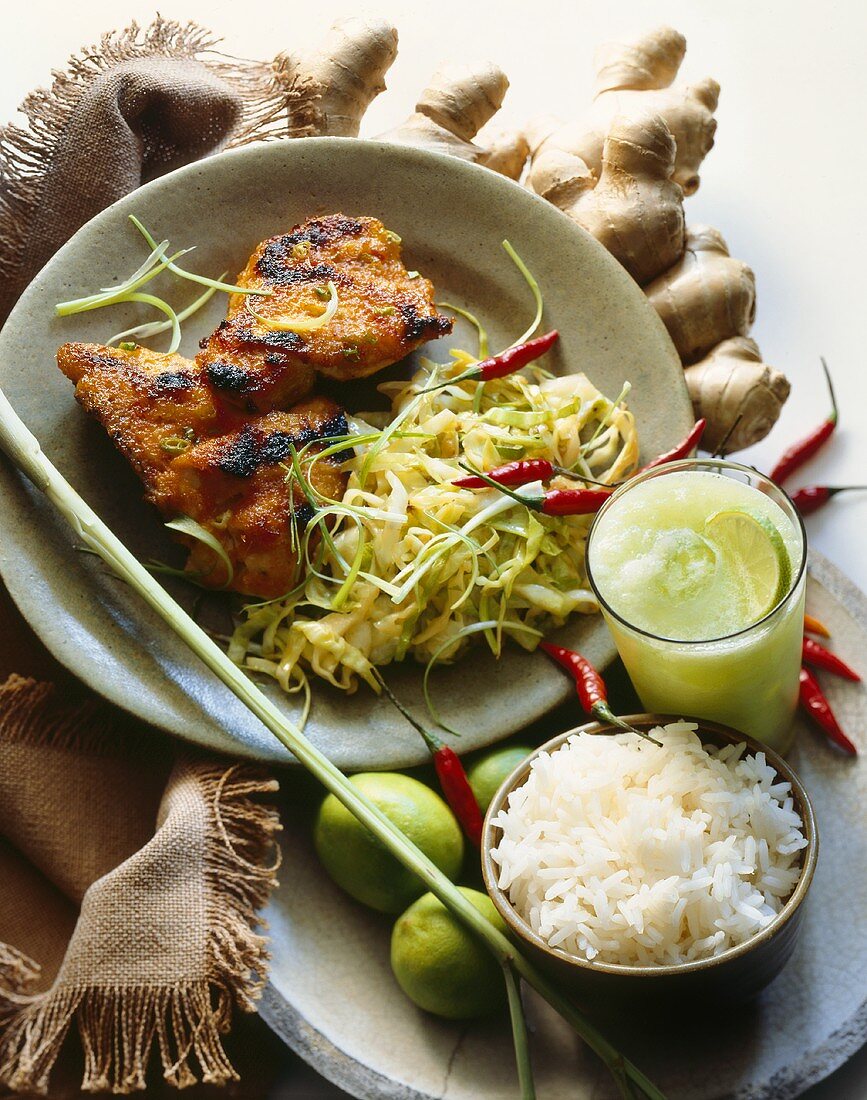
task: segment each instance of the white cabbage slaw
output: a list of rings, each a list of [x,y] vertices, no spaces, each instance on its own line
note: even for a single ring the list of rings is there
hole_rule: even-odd
[[[515,459],[546,458],[597,483],[614,484],[633,472],[639,455],[634,420],[622,402],[628,386],[614,402],[599,392],[582,373],[555,378],[535,366],[497,381],[442,384],[477,360],[457,350],[446,367],[425,361],[413,379],[380,386],[392,401],[391,413],[352,421],[353,437],[336,441],[318,454],[303,447],[287,466],[287,477],[313,508],[314,518],[305,531],[292,533],[299,560],[299,585],[283,598],[246,606],[230,640],[229,655],[239,664],[274,677],[286,691],[306,688],[308,672],[348,692],[354,691],[362,680],[379,690],[372,668],[410,657],[426,665],[425,684],[433,664],[453,661],[474,641],[482,640],[498,656],[507,637],[531,651],[543,633],[564,623],[572,612],[594,613],[598,606],[585,578],[585,543],[592,516],[549,517],[532,511],[494,488],[473,491],[452,484],[465,473],[459,463],[484,471]],[[324,498],[309,484],[312,463],[344,455],[349,481],[342,501]],[[574,487],[582,482],[559,480],[552,486]]]

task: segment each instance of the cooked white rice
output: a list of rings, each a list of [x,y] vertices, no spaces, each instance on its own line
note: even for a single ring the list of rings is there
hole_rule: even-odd
[[[556,751],[538,755],[524,784],[512,793],[494,822],[504,833],[492,856],[500,868],[499,884],[531,928],[551,946],[591,961],[638,965],[677,963],[716,955],[746,940],[770,923],[794,889],[800,874],[800,850],[807,846],[788,782],[783,782],[762,753],[744,756],[745,745],[704,749],[691,723],[679,722],[654,731],[661,748],[628,733],[611,736],[574,735]]]

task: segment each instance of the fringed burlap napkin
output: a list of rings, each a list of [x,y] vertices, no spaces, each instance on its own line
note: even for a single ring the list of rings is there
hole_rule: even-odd
[[[188,752],[78,691],[32,644],[29,659],[19,643],[26,630],[4,597],[0,600],[0,1084],[21,1092],[44,1092],[65,1036],[78,1033],[84,1057],[84,1089],[126,1092],[143,1087],[149,1055],[155,1050],[167,1080],[181,1087],[200,1077],[219,1084],[236,1076],[220,1043],[234,1005],[249,1008],[263,980],[266,954],[256,915],[274,881],[273,842],[277,816],[254,799],[277,786],[254,769]],[[217,54],[208,31],[158,19],[150,28],[109,34],[55,75],[52,89],[33,93],[22,106],[28,124],[0,129],[0,320],[4,319],[27,282],[74,231],[102,208],[158,174],[228,146],[268,137],[303,134],[315,94],[275,64],[246,63]],[[55,685],[13,675],[47,669]]]
[[[65,72],[54,72],[52,88],[33,91],[20,106],[28,124],[0,127],[0,323],[34,275],[69,237],[95,214],[144,182],[223,148],[269,137],[298,136],[310,130],[316,90],[293,78],[277,58],[273,63],[242,61],[215,52],[216,38],[196,24],[182,25],[159,18],[143,32],[135,23],[124,31],[105,35],[99,43],[71,59]]]
[[[169,742],[94,699],[68,706],[53,686],[13,675],[0,688],[0,1063],[0,1082],[15,1090],[43,1092],[67,1032],[74,1021],[84,1053],[83,1089],[122,1092],[143,1088],[152,1047],[157,1051],[165,1078],[180,1087],[201,1079],[220,1084],[236,1076],[220,1042],[235,1005],[250,1010],[263,982],[267,956],[256,913],[274,884],[276,813],[255,798],[277,788],[255,768],[176,750]]]

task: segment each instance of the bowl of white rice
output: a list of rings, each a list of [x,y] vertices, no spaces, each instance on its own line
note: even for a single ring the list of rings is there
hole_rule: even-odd
[[[588,1004],[616,1006],[637,1000],[678,998],[693,991],[729,1001],[752,997],[779,972],[793,951],[818,854],[818,837],[813,809],[801,782],[781,757],[758,742],[726,726],[665,716],[637,715],[626,719],[662,744],[595,723],[564,733],[535,750],[504,782],[487,810],[482,847],[483,874],[489,895],[506,922],[539,962],[563,977]]]

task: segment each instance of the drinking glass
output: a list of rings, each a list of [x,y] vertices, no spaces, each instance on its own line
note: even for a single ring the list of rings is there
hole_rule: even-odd
[[[650,712],[704,718],[732,726],[785,753],[793,737],[793,718],[798,698],[806,582],[806,537],[800,515],[788,496],[770,480],[752,468],[723,460],[681,460],[650,469],[626,482],[604,504],[592,525],[587,544],[587,574],[621,657],[645,708]],[[629,622],[600,590],[594,578],[594,538],[604,517],[614,517],[636,487],[650,480],[699,470],[737,479],[755,493],[768,497],[778,505],[791,527],[787,541],[791,554],[791,583],[786,595],[759,620],[724,636],[692,639],[664,636]],[[696,479],[696,492],[707,490],[706,479]],[[709,496],[707,513],[710,517],[717,507]]]

